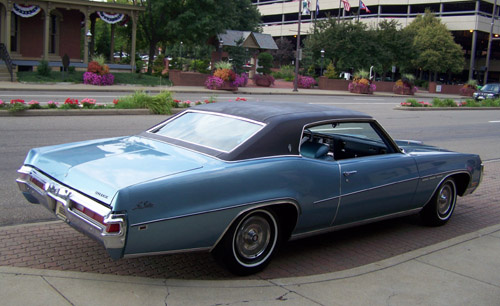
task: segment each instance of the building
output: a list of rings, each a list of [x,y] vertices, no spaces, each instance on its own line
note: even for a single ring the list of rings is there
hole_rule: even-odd
[[[343,20],[351,20],[355,19],[375,27],[379,21],[386,19],[396,19],[402,27],[408,25],[418,15],[424,13],[427,7],[436,14],[453,34],[456,42],[462,46],[467,63],[464,69],[463,79],[471,78],[480,79],[485,70],[489,38],[493,18],[494,21],[492,34],[500,34],[500,20],[498,20],[498,7],[492,19],[495,0],[395,0],[348,0],[350,7],[349,11],[345,10],[343,0],[309,0],[311,14],[302,18],[301,27],[301,38],[305,38],[313,29],[315,19],[320,20],[329,16]],[[269,34],[275,37],[290,37],[295,41],[294,37],[298,30],[298,13],[301,3],[300,1],[286,0],[253,0],[253,4],[257,5],[262,17],[263,33]],[[492,40],[489,76],[490,81],[500,81],[500,40]],[[367,9],[360,9],[360,3],[366,5]],[[319,7],[317,15],[316,8],[317,2]]]
[[[65,54],[69,57],[71,65],[85,67],[88,62],[89,49],[93,44],[93,28],[96,18],[100,18],[109,23],[117,23],[126,19],[130,20],[132,27],[131,47],[130,54],[135,54],[136,30],[138,15],[144,8],[136,5],[122,4],[98,1],[75,0],[0,0],[0,49],[7,53],[17,69],[28,70],[37,65],[39,61],[43,59],[48,61],[52,67],[62,66],[62,58]],[[135,58],[133,57],[128,69],[135,66]],[[1,58],[5,62],[5,53]]]

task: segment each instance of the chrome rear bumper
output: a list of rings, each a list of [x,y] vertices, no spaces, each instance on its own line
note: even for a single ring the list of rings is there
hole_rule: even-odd
[[[103,244],[112,257],[116,259],[123,257],[123,249],[125,245],[127,228],[126,219],[126,215],[112,213],[111,209],[76,191],[64,186],[42,174],[34,168],[27,166],[23,166],[17,172],[21,175],[16,181],[20,190],[29,202],[42,205],[52,212],[60,219],[64,221],[74,228],[92,238]],[[111,225],[119,225],[119,231],[111,232],[107,232],[107,228]]]

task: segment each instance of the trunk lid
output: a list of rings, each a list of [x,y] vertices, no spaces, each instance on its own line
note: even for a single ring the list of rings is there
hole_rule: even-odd
[[[181,148],[141,137],[129,137],[92,141],[34,149],[28,156],[25,164],[32,165],[64,184],[100,201],[110,204],[117,191],[129,186],[155,179],[201,168],[206,161],[206,157]]]

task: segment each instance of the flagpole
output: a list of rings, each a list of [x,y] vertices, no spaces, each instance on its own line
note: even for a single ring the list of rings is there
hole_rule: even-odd
[[[360,18],[361,4],[362,0],[359,0],[358,7],[358,18],[357,18],[359,22]]]
[[[341,7],[342,0],[339,0],[339,7],[338,16],[337,21],[338,19],[338,23],[340,23]]]
[[[298,85],[299,65],[299,61],[300,41],[301,22],[302,8],[302,0],[299,0],[299,8],[298,31],[297,40],[296,51],[295,68],[295,72],[294,87],[293,91],[296,92],[298,91]]]

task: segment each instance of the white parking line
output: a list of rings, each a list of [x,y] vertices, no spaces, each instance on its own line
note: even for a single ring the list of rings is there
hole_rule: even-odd
[[[496,120],[498,121],[487,121],[490,123],[500,123],[500,120]]]

